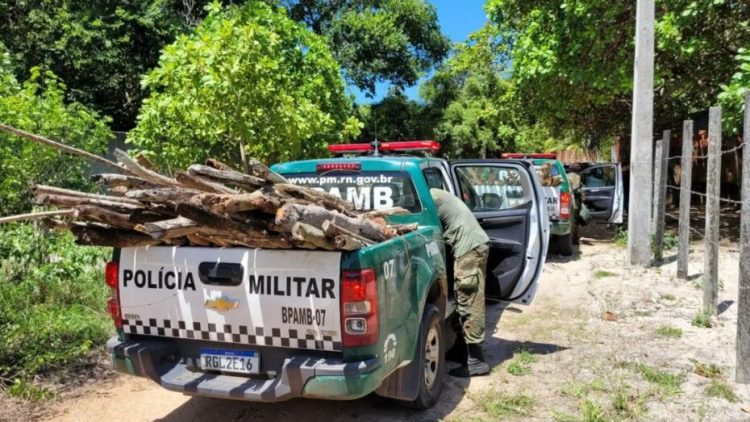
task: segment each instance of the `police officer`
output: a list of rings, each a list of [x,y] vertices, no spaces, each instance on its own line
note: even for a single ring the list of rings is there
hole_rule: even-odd
[[[439,189],[431,189],[430,194],[435,204],[443,226],[444,241],[452,247],[455,259],[454,268],[454,283],[457,306],[464,338],[468,348],[468,358],[464,365],[449,372],[452,376],[465,377],[488,374],[490,369],[485,360],[482,348],[485,334],[485,273],[489,250],[489,239],[465,203],[450,193]]]

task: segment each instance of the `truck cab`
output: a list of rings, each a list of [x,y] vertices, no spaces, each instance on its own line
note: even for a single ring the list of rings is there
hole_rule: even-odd
[[[465,160],[450,162],[429,157],[377,156],[367,153],[352,157],[279,163],[271,168],[292,183],[309,186],[350,201],[361,211],[380,212],[392,223],[417,224],[417,230],[352,252],[308,250],[271,250],[239,248],[165,247],[124,248],[115,252],[115,259],[107,268],[107,284],[114,288],[116,301],[110,306],[118,331],[108,344],[115,369],[151,379],[168,389],[194,395],[269,402],[301,397],[328,399],[356,399],[372,392],[408,403],[411,407],[426,408],[438,401],[445,374],[445,354],[456,336],[450,250],[443,245],[441,224],[428,189],[443,188],[463,198],[492,240],[487,273],[487,296],[493,300],[532,304],[546,253],[549,232],[543,194],[537,175],[528,163],[512,160]],[[387,210],[402,207],[407,213],[390,216]]]

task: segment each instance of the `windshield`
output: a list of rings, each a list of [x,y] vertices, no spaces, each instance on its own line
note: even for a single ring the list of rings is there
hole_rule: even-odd
[[[388,209],[395,207],[401,207],[413,213],[421,212],[421,205],[416,193],[411,177],[407,173],[393,172],[357,172],[336,170],[319,174],[313,173],[291,174],[284,175],[290,183],[315,188],[343,199],[353,204],[357,210],[367,211]]]

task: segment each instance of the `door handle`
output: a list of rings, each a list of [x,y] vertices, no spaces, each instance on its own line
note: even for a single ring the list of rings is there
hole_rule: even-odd
[[[241,284],[244,271],[242,264],[236,263],[208,262],[203,262],[199,264],[198,271],[200,280],[205,284],[213,285],[236,286]]]

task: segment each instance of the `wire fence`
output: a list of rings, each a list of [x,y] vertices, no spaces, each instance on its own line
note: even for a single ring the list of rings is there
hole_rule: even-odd
[[[666,219],[677,221],[679,229],[677,278],[687,279],[691,237],[701,239],[704,245],[703,258],[703,308],[705,312],[716,313],[718,309],[720,236],[721,232],[721,221],[729,219],[729,224],[725,224],[726,231],[733,233],[738,245],[740,267],[737,312],[736,382],[750,383],[750,91],[748,91],[745,100],[743,140],[738,145],[722,150],[722,117],[720,107],[712,107],[709,112],[707,155],[702,147],[694,152],[693,122],[689,120],[683,123],[682,150],[679,155],[669,155],[671,132],[665,131],[662,139],[657,141],[653,165],[653,200],[651,234],[653,238],[653,255],[655,263],[662,260]],[[723,159],[727,154],[734,154],[737,159],[735,163],[741,169],[737,191],[739,199],[723,196],[721,170]],[[693,165],[703,159],[699,170],[706,172],[704,189],[693,189]],[[669,162],[680,161],[680,174],[675,174],[674,183],[668,183]],[[673,193],[673,206],[679,206],[679,213],[673,212],[666,207],[668,192]],[[690,225],[695,216],[702,217],[702,230]],[[696,207],[691,201],[697,196],[704,208]]]

